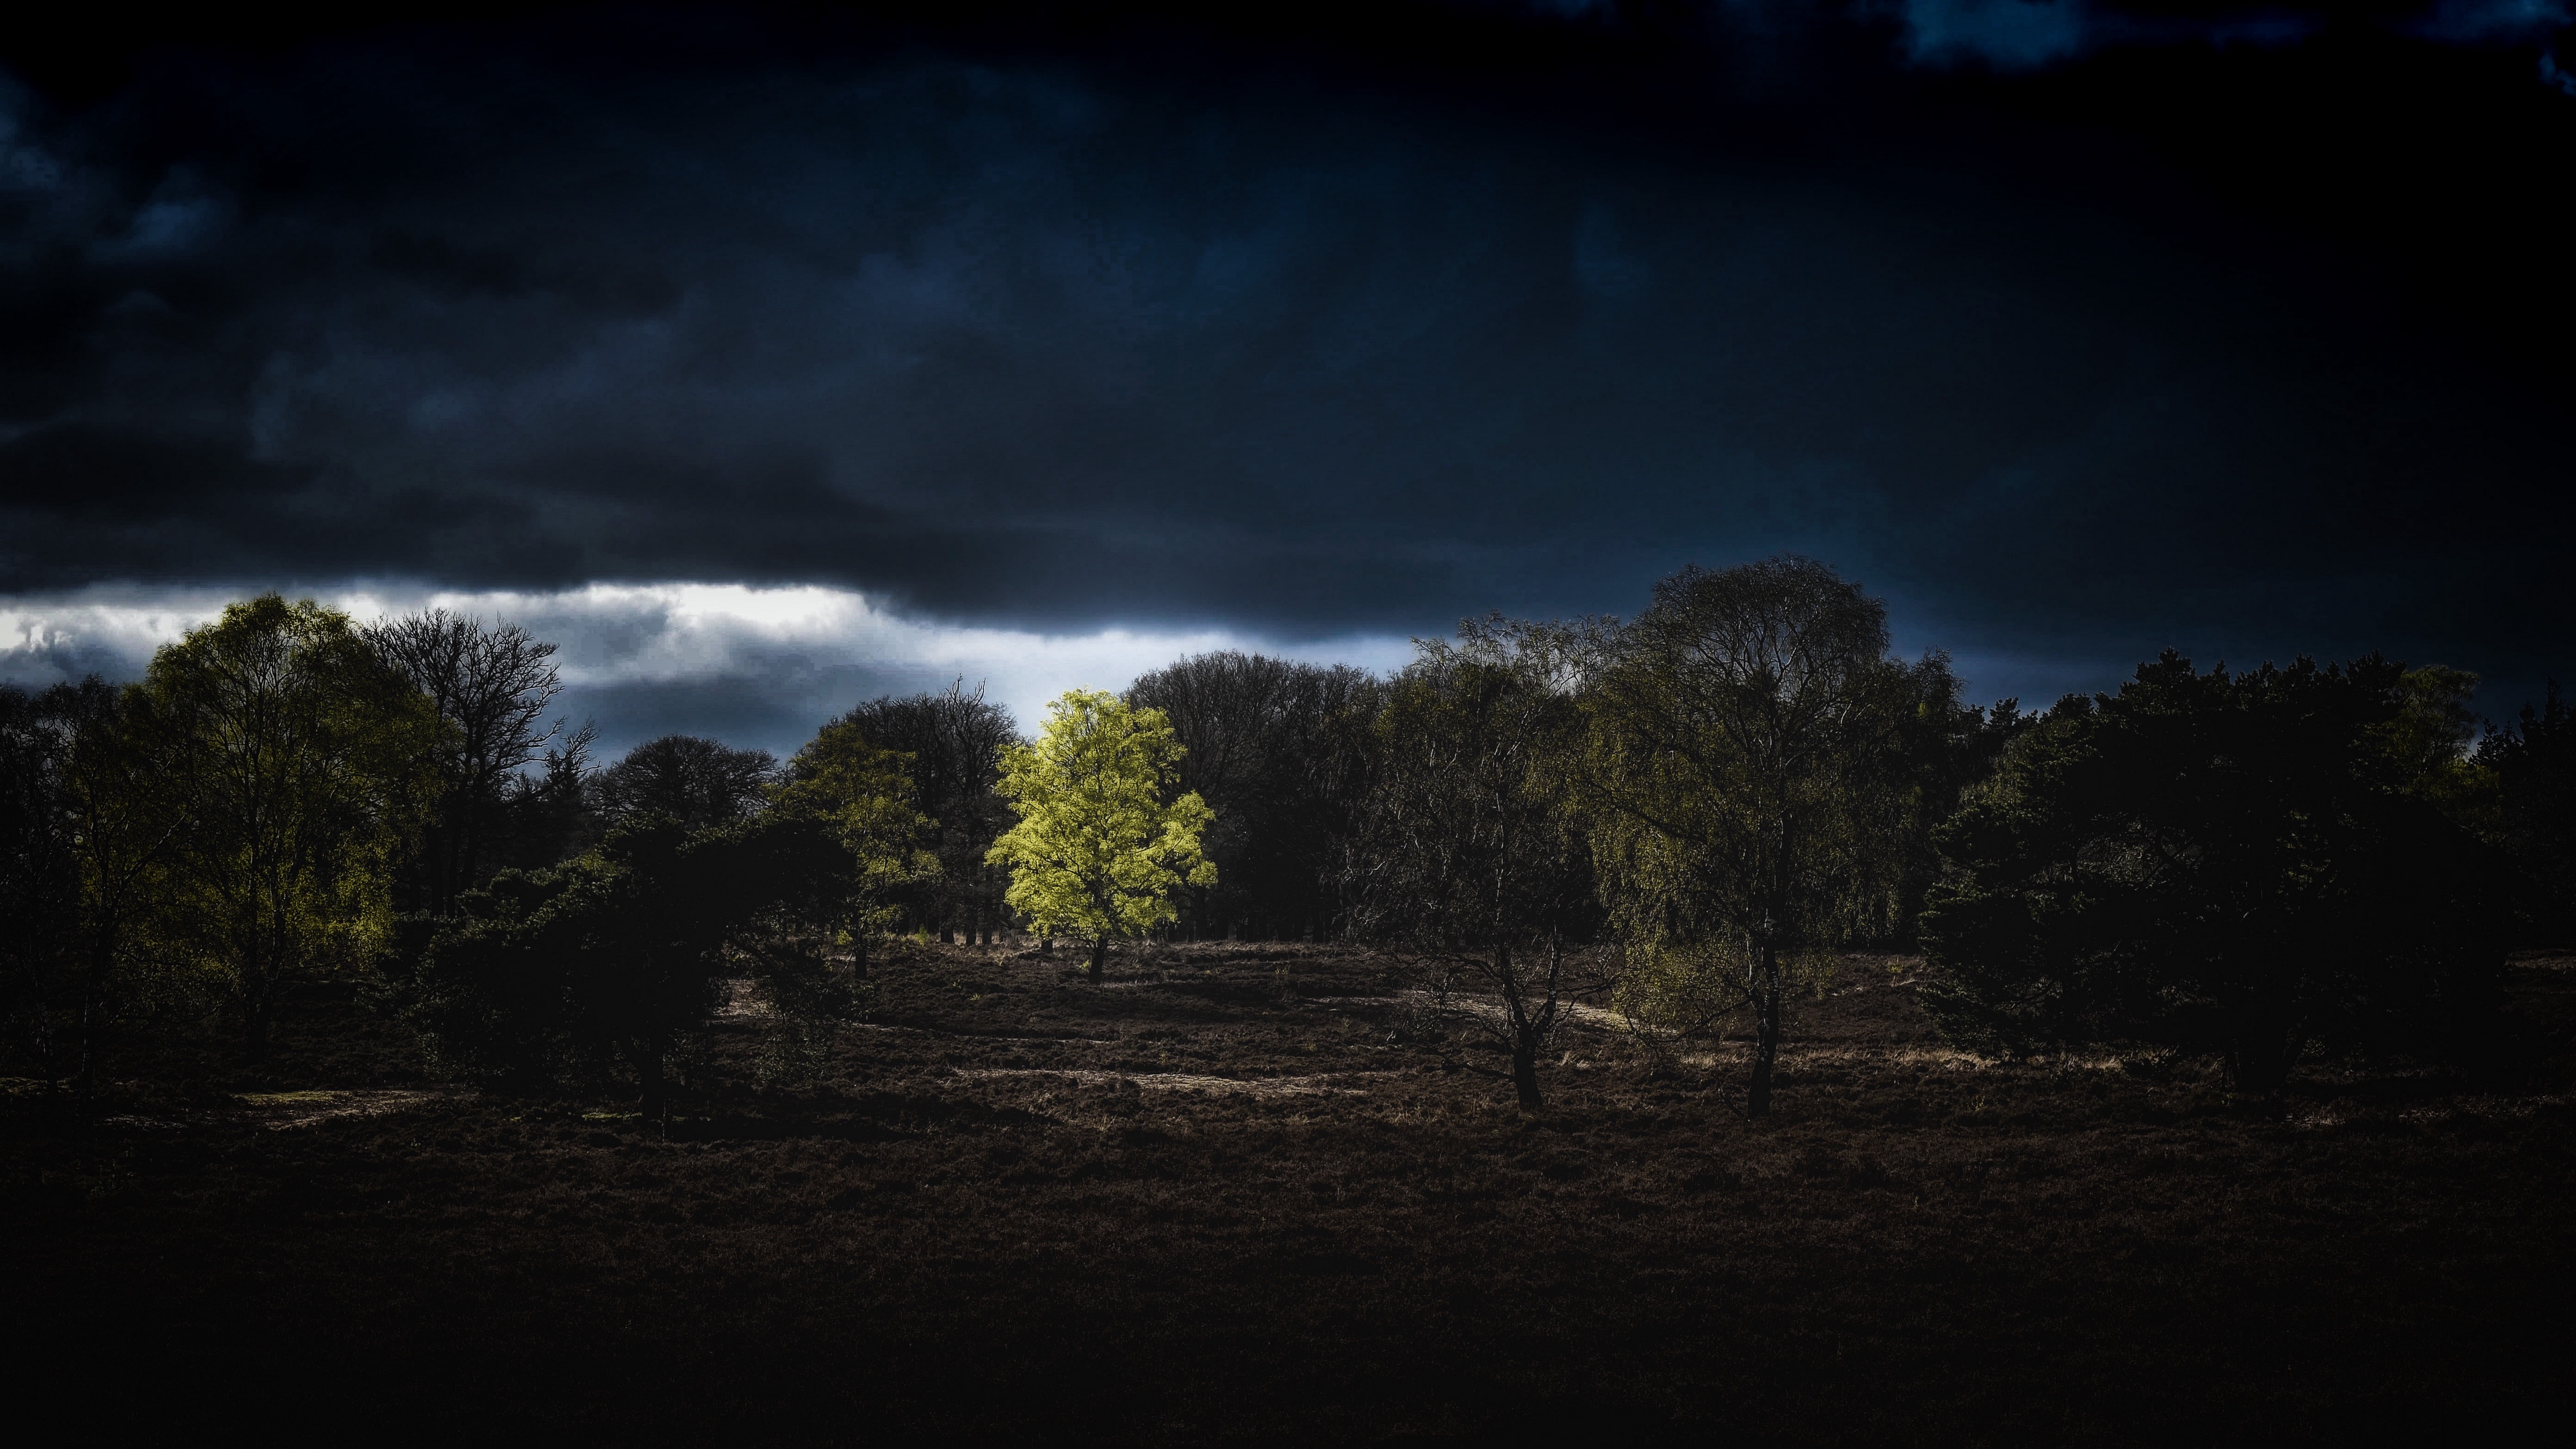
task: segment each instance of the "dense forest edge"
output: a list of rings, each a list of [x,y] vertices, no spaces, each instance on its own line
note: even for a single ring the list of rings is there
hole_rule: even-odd
[[[2538,1050],[2503,1012],[2508,952],[2563,943],[2576,899],[2576,723],[2557,691],[2499,725],[2472,712],[2473,675],[2376,657],[2204,671],[2168,652],[2111,694],[1970,706],[1944,655],[1892,656],[1884,604],[1818,561],[1790,556],[1667,577],[1633,618],[1468,621],[1390,677],[1229,652],[1183,659],[1112,692],[1068,692],[1026,738],[1008,712],[967,688],[859,703],[790,757],[671,735],[599,764],[590,727],[555,718],[555,649],[517,626],[432,611],[370,623],[266,594],[160,650],[139,682],[0,691],[0,912],[12,1094],[96,1114],[120,1100],[100,1066],[219,1028],[256,1065],[292,995],[334,991],[417,1045],[433,1077],[500,1091],[624,1094],[652,1121],[708,1085],[715,1023],[750,1010],[764,1042],[729,1068],[785,1090],[814,1082],[874,1010],[910,944],[1011,945],[1075,963],[1097,987],[1118,955],[1194,942],[1342,943],[1397,962],[1412,1007],[1389,1039],[1541,1108],[1540,1067],[1587,1012],[1668,1053],[1730,1040],[1745,1049],[1738,1110],[1765,1116],[1799,1001],[1821,1000],[1852,951],[1920,954],[1921,1002],[1949,1047],[1995,1061],[2101,1051],[2152,1064],[2208,1062],[2245,1098],[2276,1095],[2298,1072],[2378,1061],[2509,1081]]]

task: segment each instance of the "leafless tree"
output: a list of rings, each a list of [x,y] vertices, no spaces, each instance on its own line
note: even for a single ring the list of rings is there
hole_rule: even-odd
[[[564,721],[543,722],[546,711],[561,690],[552,644],[534,639],[521,625],[503,622],[487,625],[478,619],[433,608],[380,622],[364,632],[371,647],[433,702],[443,726],[435,763],[442,793],[417,860],[419,905],[436,914],[447,914],[458,894],[478,883],[510,783],[564,732]]]

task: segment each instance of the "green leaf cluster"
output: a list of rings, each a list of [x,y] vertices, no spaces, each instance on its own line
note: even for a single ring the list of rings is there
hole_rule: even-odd
[[[872,745],[855,720],[843,719],[826,726],[788,762],[783,780],[770,791],[769,814],[781,821],[810,821],[825,829],[847,855],[850,864],[834,910],[836,930],[864,950],[865,937],[892,927],[901,916],[899,894],[938,877],[941,861],[924,843],[936,824],[915,807],[916,787],[909,770],[912,755]]]
[[[132,699],[130,727],[152,763],[159,810],[181,822],[158,859],[152,944],[162,969],[210,992],[239,1012],[255,1049],[263,1041],[278,991],[296,977],[347,971],[373,956],[392,923],[390,885],[395,857],[435,800],[439,781],[428,765],[441,724],[429,701],[377,657],[341,612],[269,594],[228,607],[222,617],[158,651]]]
[[[1750,1111],[1764,1112],[1787,997],[1843,942],[1868,927],[1903,875],[1906,725],[1929,695],[1947,705],[1946,669],[1933,659],[1913,668],[1889,659],[1885,606],[1816,561],[1786,555],[1719,572],[1688,568],[1658,583],[1650,607],[1629,623],[1595,631],[1593,675],[1582,695],[1590,730],[1576,781],[1607,906],[1635,965],[1620,1000],[1632,1015],[1674,1030],[1696,1030],[1737,1004],[1752,1013],[1757,1045]]]
[[[1177,780],[1183,750],[1160,710],[1133,708],[1107,692],[1072,690],[1052,702],[1037,741],[1006,748],[999,791],[1019,818],[990,848],[988,860],[1013,871],[1005,900],[1041,934],[1066,934],[1092,942],[1095,976],[1110,941],[1141,936],[1175,917],[1172,895],[1184,885],[1213,885],[1217,869],[1201,854],[1200,837],[1214,816],[1194,792],[1165,800]]]

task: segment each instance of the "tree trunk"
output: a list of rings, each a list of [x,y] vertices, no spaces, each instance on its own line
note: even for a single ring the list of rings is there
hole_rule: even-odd
[[[2260,1097],[2270,1097],[2286,1085],[2291,1062],[2295,1059],[2297,1047],[2286,1031],[2259,1025],[2241,1034],[2227,1053],[2225,1066],[2237,1092]]]
[[[639,1075],[641,1115],[646,1122],[667,1123],[667,1084],[663,1068],[662,1053],[648,1044],[636,1041],[630,1044],[631,1059]]]
[[[2238,1092],[2268,1098],[2284,1086],[2299,1049],[2298,1035],[2289,1024],[2292,1014],[2288,1006],[2286,974],[2276,962],[2263,971],[2252,1000],[2240,1009],[2224,1061],[2231,1083]]]
[[[869,931],[863,929],[852,932],[853,943],[854,977],[860,980],[867,979],[869,969],[868,948]]]
[[[85,984],[79,1010],[79,1037],[74,1082],[76,1092],[85,1102],[95,1098],[94,1068],[96,1021],[96,1010],[93,992]]]
[[[245,1046],[249,1060],[255,1063],[264,1063],[268,1056],[272,1010],[271,1000],[272,992],[265,979],[255,979],[243,997]]]
[[[1108,951],[1108,938],[1104,936],[1093,941],[1090,955],[1088,969],[1088,979],[1093,984],[1099,984],[1103,981],[1105,964]]]
[[[1526,1110],[1538,1110],[1542,1105],[1542,1097],[1536,1072],[1537,1043],[1524,1033],[1513,1049],[1513,1078],[1520,1106]]]
[[[1766,940],[1760,947],[1760,976],[1755,989],[1757,1038],[1754,1068],[1748,1095],[1747,1115],[1756,1119],[1765,1117],[1771,1104],[1774,1070],[1781,1031],[1782,997],[1776,949]]]
[[[85,1100],[94,1100],[96,1092],[95,1063],[106,1014],[104,997],[113,948],[103,944],[93,944],[83,976],[79,1012],[79,1040],[76,1084],[79,1094]]]
[[[1511,948],[1507,942],[1497,942],[1494,948],[1494,981],[1500,993],[1512,1060],[1512,1075],[1520,1108],[1533,1111],[1543,1104],[1536,1072],[1536,1058],[1542,1045],[1543,1027],[1528,1017],[1518,978],[1514,975]]]

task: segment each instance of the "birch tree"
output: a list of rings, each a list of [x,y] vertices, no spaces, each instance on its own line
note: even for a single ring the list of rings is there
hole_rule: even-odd
[[[1896,758],[1898,716],[1911,701],[1904,668],[1889,661],[1885,606],[1817,561],[1786,555],[1717,572],[1691,566],[1657,583],[1649,608],[1624,626],[1595,631],[1593,677],[1584,696],[1591,737],[1576,787],[1588,815],[1605,898],[1633,956],[1628,1002],[1685,1028],[1734,1010],[1750,1012],[1755,1046],[1747,1112],[1767,1113],[1792,976],[1848,937],[1901,861],[1901,842],[1877,806]]]

